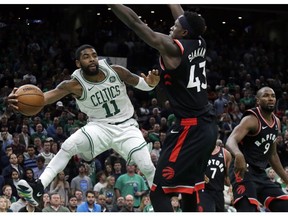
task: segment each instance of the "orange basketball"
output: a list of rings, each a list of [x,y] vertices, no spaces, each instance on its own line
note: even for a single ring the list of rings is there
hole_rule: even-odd
[[[17,105],[19,109],[18,110],[20,113],[26,116],[31,116],[35,115],[41,111],[44,106],[44,95],[40,88],[34,85],[29,84],[19,87],[15,94],[19,95],[18,96],[18,101]]]

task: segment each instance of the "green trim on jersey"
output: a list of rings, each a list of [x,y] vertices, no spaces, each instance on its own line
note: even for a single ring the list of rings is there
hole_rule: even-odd
[[[79,82],[82,87],[83,92],[82,93],[81,97],[79,98],[76,99],[80,101],[86,100],[87,96],[87,88],[86,90],[85,85],[81,80],[81,78],[80,80],[77,76],[73,76],[73,78],[74,78]],[[80,73],[81,75],[81,72]]]
[[[84,127],[81,128],[82,133],[86,136],[89,141],[89,143],[90,145],[92,158],[94,158],[93,151],[94,153],[94,149],[93,140],[91,136],[90,136],[88,132],[87,133]]]
[[[132,159],[131,157],[133,153],[137,151],[143,149],[141,148],[146,147],[147,143],[146,141],[144,142],[140,145],[139,146],[132,149],[130,151],[128,154],[127,159],[127,164],[129,165]]]
[[[117,72],[110,66],[106,60],[107,59],[102,59],[105,61],[103,61],[114,73],[115,71],[115,74],[119,82],[123,84],[124,83],[120,78]]]

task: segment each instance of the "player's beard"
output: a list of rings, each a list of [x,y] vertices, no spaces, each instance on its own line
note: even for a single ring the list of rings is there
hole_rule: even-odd
[[[274,105],[265,105],[267,106],[263,106],[261,107],[264,112],[271,113],[274,111],[275,107]]]
[[[85,75],[89,76],[93,76],[98,74],[99,72],[99,66],[97,63],[96,68],[97,69],[90,69],[90,65],[89,65],[85,67],[82,65],[81,64],[81,68]]]

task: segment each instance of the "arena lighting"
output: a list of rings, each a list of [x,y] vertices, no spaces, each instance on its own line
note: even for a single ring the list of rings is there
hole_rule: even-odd
[[[237,18],[240,20],[243,18],[240,16]]]
[[[224,22],[223,20],[222,24],[226,24],[225,20]]]
[[[111,10],[111,8],[106,9],[109,10]]]
[[[24,9],[28,10],[31,8],[27,7]]]
[[[100,16],[101,14],[102,13],[97,13],[97,16]]]
[[[152,14],[156,13],[154,12],[156,11],[151,11]]]

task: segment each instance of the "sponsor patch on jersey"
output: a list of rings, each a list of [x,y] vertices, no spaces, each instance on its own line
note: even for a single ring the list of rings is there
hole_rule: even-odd
[[[115,76],[111,76],[109,79],[110,82],[113,83],[116,81],[116,77]]]

